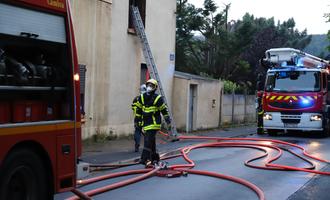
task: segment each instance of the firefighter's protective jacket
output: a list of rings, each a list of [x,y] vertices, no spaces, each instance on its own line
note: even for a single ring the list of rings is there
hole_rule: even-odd
[[[136,96],[133,100],[131,107],[133,111],[134,119],[134,124],[137,126],[141,127],[142,125],[142,119],[141,112],[139,113],[137,113],[138,105],[138,101],[140,96]]]
[[[153,93],[149,94],[145,93],[141,94],[136,105],[137,105],[137,111],[136,109],[137,115],[142,115],[142,126],[144,131],[153,130],[160,130],[161,126],[161,113],[165,119],[169,115],[167,107],[161,95],[160,95]]]

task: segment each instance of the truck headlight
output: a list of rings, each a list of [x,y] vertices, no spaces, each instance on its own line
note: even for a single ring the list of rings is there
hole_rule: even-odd
[[[321,121],[322,120],[322,116],[320,115],[311,115],[310,120],[311,121]]]
[[[263,117],[264,120],[272,120],[272,115],[267,113],[265,113]]]

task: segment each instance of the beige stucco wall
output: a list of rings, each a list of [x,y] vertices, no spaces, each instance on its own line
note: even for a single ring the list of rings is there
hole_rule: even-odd
[[[220,102],[220,95],[222,87],[222,85],[220,81],[198,81],[197,98],[197,121],[196,128],[199,129],[205,129],[214,128],[219,126]],[[213,100],[215,100],[215,104],[212,103]]]
[[[95,134],[97,129],[101,133],[121,135],[133,134],[133,118],[130,106],[133,98],[138,94],[138,89],[140,85],[140,69],[141,63],[145,63],[142,52],[140,42],[137,36],[127,32],[128,24],[129,0],[109,0],[105,1],[95,0],[71,0],[72,4],[74,25],[78,50],[78,57],[79,63],[87,65],[85,102],[86,122],[83,128],[83,137],[85,138]],[[175,52],[175,20],[176,0],[164,0],[150,1],[146,0],[146,31],[157,66],[167,95],[167,99],[171,100],[174,66],[174,61],[170,61],[169,54]]]
[[[215,128],[219,126],[220,115],[221,97],[221,91],[223,88],[223,82],[216,80],[212,80],[192,79],[175,76],[174,81],[173,95],[172,99],[173,103],[173,113],[176,124],[178,129],[185,131],[189,131],[189,105],[190,89],[190,85],[196,85],[197,88],[196,101],[195,107],[196,111],[194,114],[195,120],[193,120],[195,124],[193,126],[195,130],[204,129]],[[215,100],[215,104],[213,104],[213,100]]]
[[[176,0],[146,0],[147,3],[146,8],[146,33],[157,65],[161,80],[163,84],[169,105],[171,106],[171,97],[172,93],[175,64],[174,60],[170,62],[170,54],[175,52],[176,23]]]
[[[173,117],[175,121],[177,128],[181,130],[185,130],[186,132],[187,126],[188,110],[189,98],[188,100],[189,90],[189,82],[187,79],[179,78],[175,77],[174,80],[173,94],[172,98],[173,106]]]
[[[110,83],[109,79],[110,75],[111,45],[111,20],[110,18],[112,10],[110,3],[94,0],[71,0],[71,8],[73,16],[73,20],[78,56],[78,62],[87,66],[85,95],[86,95],[85,101],[86,121],[83,130],[83,137],[85,138],[96,132],[96,128],[105,124],[109,121],[109,117],[108,113],[109,107],[109,101],[108,90]]]

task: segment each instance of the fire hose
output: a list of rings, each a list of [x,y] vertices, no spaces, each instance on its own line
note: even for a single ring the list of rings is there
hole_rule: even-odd
[[[255,149],[263,153],[263,154],[247,160],[244,164],[249,167],[260,169],[269,170],[301,171],[323,175],[330,175],[330,172],[326,172],[315,170],[315,165],[311,161],[286,147],[286,146],[300,150],[304,156],[320,162],[329,163],[329,161],[319,158],[308,153],[304,147],[291,143],[279,140],[255,138],[227,138],[217,137],[195,136],[179,136],[178,139],[183,140],[203,140],[212,141],[214,142],[203,143],[189,146],[179,149],[179,153],[174,154],[166,153],[161,155],[161,162],[173,158],[182,157],[188,163],[168,166],[162,165],[156,165],[152,168],[134,170],[112,173],[84,180],[78,180],[77,184],[81,186],[112,178],[136,174],[143,174],[123,181],[85,192],[81,192],[76,189],[72,192],[77,195],[69,198],[68,200],[79,199],[91,199],[92,196],[137,182],[155,176],[162,176],[167,173],[175,175],[180,174],[194,174],[215,177],[215,178],[224,179],[240,184],[250,189],[255,192],[260,200],[264,200],[265,196],[262,190],[258,187],[250,182],[240,178],[209,171],[193,170],[195,164],[193,160],[189,158],[188,154],[194,149],[214,147],[221,148],[225,148],[229,147],[233,148],[250,148]],[[308,164],[308,167],[297,167],[278,164],[273,163],[281,157],[284,150],[302,160]],[[107,168],[105,169],[123,167],[138,164],[138,162],[134,162],[132,163],[113,165],[90,165],[98,169]],[[266,157],[269,156],[267,149],[271,149],[276,153],[266,161],[263,166],[252,164],[253,162]],[[166,136],[166,132],[162,134]]]

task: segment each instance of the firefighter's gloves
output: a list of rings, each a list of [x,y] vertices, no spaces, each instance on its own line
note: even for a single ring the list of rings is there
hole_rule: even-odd
[[[135,116],[134,123],[134,127],[137,128],[138,128],[142,126],[142,122],[141,119],[140,119],[136,117]]]
[[[165,121],[167,124],[171,124],[171,118],[168,116],[165,117]]]

